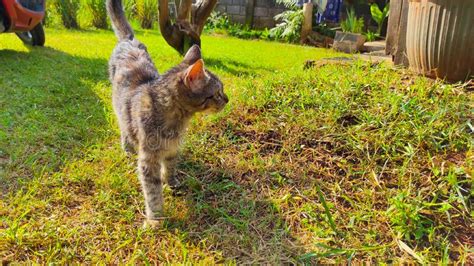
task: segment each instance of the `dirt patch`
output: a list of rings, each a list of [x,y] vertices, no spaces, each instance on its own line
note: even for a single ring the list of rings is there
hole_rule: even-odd
[[[359,124],[360,122],[359,118],[356,116],[352,114],[347,114],[342,116],[337,120],[337,122],[342,125],[341,126],[345,127],[349,126],[353,126]]]
[[[267,155],[271,153],[277,153],[281,151],[283,144],[282,135],[278,132],[274,130],[270,130],[263,132],[258,132],[254,130],[245,131],[241,130],[234,130],[233,135],[238,137],[240,143],[247,142],[255,143],[256,148],[259,150],[259,154],[263,156]]]

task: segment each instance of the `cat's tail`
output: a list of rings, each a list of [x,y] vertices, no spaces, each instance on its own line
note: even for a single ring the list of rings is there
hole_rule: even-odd
[[[108,14],[111,20],[114,31],[119,41],[126,40],[131,40],[135,37],[132,29],[125,16],[122,4],[122,0],[106,0],[106,6]]]

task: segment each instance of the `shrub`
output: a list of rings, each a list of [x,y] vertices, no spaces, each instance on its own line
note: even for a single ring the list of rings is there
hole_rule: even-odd
[[[79,3],[74,0],[52,0],[50,5],[53,9],[48,15],[48,19],[52,19],[54,15],[59,15],[63,26],[67,28],[79,28],[77,17],[77,11],[79,7]]]
[[[55,26],[63,25],[62,22],[61,16],[55,6],[55,1],[46,1],[45,17],[43,19],[43,25],[50,27]]]
[[[365,35],[368,42],[371,42],[376,40],[379,36],[380,35],[374,32],[368,31],[368,32],[363,35]]]
[[[211,31],[217,29],[228,29],[232,26],[231,25],[227,16],[228,15],[219,12],[215,12],[213,11],[209,17],[205,25],[204,29],[208,31]]]
[[[224,14],[217,12],[212,12],[204,28],[206,31],[214,33],[227,34],[238,38],[245,39],[269,39],[269,31],[266,29],[263,31],[251,29],[249,26],[245,25],[235,24],[231,24],[226,14]]]
[[[320,23],[322,24],[317,24],[313,26],[313,31],[317,32],[324,36],[331,37],[329,38],[334,38],[336,33],[336,31],[334,30],[326,24],[324,23]]]
[[[299,40],[301,31],[302,24],[304,19],[303,10],[296,5],[298,1],[292,0],[276,0],[277,4],[282,4],[290,10],[284,12],[279,14],[274,17],[276,21],[281,21],[281,23],[277,24],[276,27],[272,28],[269,32],[267,39],[271,39],[282,40],[289,42],[295,42]]]
[[[300,1],[294,0],[277,0],[275,1],[279,4],[283,4],[286,8],[294,10],[298,9],[298,2]]]
[[[250,29],[248,26],[233,25],[229,27],[228,31],[229,35],[239,38],[244,39],[259,39],[262,35],[262,31]]]
[[[148,29],[152,28],[153,24],[157,19],[158,7],[157,0],[137,0],[135,6],[136,13],[136,17],[138,20],[140,24],[143,29]]]
[[[136,1],[132,0],[123,0],[123,7],[128,20],[129,20],[133,19],[136,15],[136,7],[134,2]]]
[[[280,39],[289,42],[296,42],[299,40],[301,31],[302,23],[304,18],[302,9],[297,10],[289,10],[275,16],[275,20],[282,22],[278,24],[270,30],[270,37],[274,39]]]
[[[347,13],[347,19],[341,22],[341,27],[344,32],[358,33],[362,33],[363,31],[364,24],[364,20],[361,16],[361,18],[357,18],[356,14],[355,16],[355,11],[352,7]]]
[[[104,29],[108,27],[108,19],[105,4],[103,0],[81,0],[81,18],[83,18],[86,24],[95,27]]]

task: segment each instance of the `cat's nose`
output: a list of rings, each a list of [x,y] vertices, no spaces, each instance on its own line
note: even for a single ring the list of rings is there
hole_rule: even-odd
[[[226,104],[227,102],[228,104],[229,100],[226,94],[223,94],[223,100],[224,100]]]

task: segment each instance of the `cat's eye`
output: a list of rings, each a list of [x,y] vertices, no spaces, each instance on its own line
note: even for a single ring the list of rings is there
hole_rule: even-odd
[[[208,101],[214,98],[214,96],[212,95],[207,97],[206,97],[201,104],[202,105],[203,105]]]

